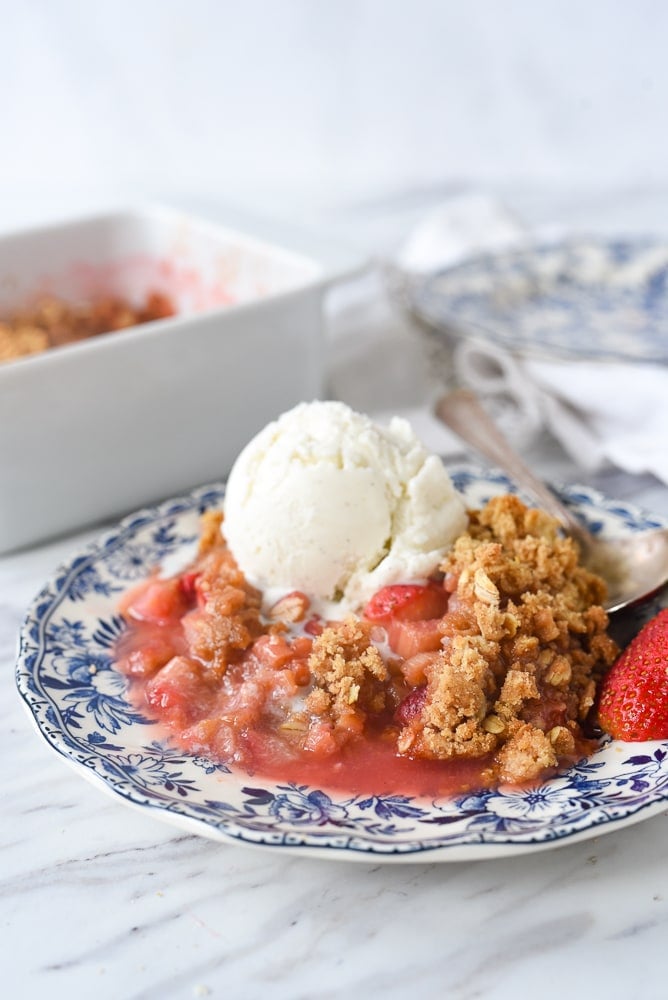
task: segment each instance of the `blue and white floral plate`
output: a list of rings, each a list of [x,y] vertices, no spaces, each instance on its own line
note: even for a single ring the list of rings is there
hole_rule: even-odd
[[[17,674],[18,689],[44,740],[84,775],[121,800],[189,831],[218,840],[269,847],[324,858],[384,861],[442,861],[489,858],[551,847],[599,834],[644,819],[666,808],[668,796],[668,743],[624,744],[609,742],[563,775],[522,791],[505,788],[436,801],[422,800],[402,795],[347,795],[305,785],[268,782],[176,749],[129,703],[126,679],[115,670],[112,655],[115,640],[125,626],[115,610],[119,595],[165,559],[178,559],[195,541],[200,511],[222,502],[223,486],[212,486],[131,516],[61,568],[36,598],[22,627]],[[587,488],[569,488],[563,493],[593,531],[612,536],[649,530],[662,522],[624,504],[611,502]],[[461,467],[450,471],[471,508],[482,505],[491,495],[512,489],[505,476]],[[664,592],[624,623],[629,634],[668,600]]]
[[[520,354],[567,359],[592,358],[611,360],[668,363],[668,244],[650,239],[611,239],[590,237],[479,256],[413,283],[405,292],[409,308],[432,329],[493,343]]]

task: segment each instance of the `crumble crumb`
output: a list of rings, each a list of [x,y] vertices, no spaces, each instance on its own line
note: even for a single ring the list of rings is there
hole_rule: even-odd
[[[202,555],[223,544],[223,538],[221,532],[222,525],[224,517],[223,512],[215,509],[211,509],[204,512],[200,519],[200,534],[198,550],[199,554]]]
[[[558,760],[556,751],[547,735],[539,729],[527,723],[516,723],[513,727],[514,731],[498,752],[496,758],[499,780],[512,783],[521,780],[531,780],[539,777],[549,768],[556,767]]]
[[[194,653],[218,675],[222,676],[230,663],[234,661],[266,630],[261,621],[261,592],[248,583],[223,539],[220,529],[223,518],[221,512],[206,512],[201,519],[200,558],[198,566],[198,587],[206,614],[193,614],[183,619],[184,628]]]
[[[475,637],[459,635],[454,638],[450,647],[431,662],[427,669],[428,683],[428,696],[423,712],[400,733],[398,743],[401,752],[410,751],[412,755],[440,758],[483,756],[495,748],[497,738],[482,725],[488,713],[488,700],[494,688],[493,674],[488,661],[481,651]]]
[[[573,754],[582,723],[594,702],[596,678],[617,656],[617,647],[606,631],[609,619],[600,604],[606,593],[603,581],[579,565],[577,544],[559,536],[557,522],[542,511],[527,508],[517,497],[507,495],[492,499],[483,510],[471,513],[469,531],[459,538],[441,566],[452,594],[450,605],[459,616],[456,634],[449,634],[446,614],[441,653],[427,672],[427,692],[423,711],[403,728],[397,740],[401,752],[442,759],[495,753],[494,764],[500,780],[514,782],[530,780],[557,764],[559,755]]]
[[[69,303],[52,296],[45,297],[0,321],[0,363],[6,362],[95,336],[102,333],[120,330],[157,319],[163,319],[174,315],[175,309],[168,297],[160,292],[149,292],[142,306],[134,306],[121,297],[109,296],[100,298],[92,303]]]
[[[24,324],[12,328],[8,324],[0,322],[0,362],[9,361],[19,357],[41,352],[49,347],[48,336],[46,332],[32,325]]]
[[[381,685],[389,676],[386,666],[379,651],[371,641],[372,627],[367,623],[353,618],[326,627],[315,640],[307,663],[316,686],[307,699],[307,709],[319,715],[330,714],[336,726],[344,728],[355,727],[356,723],[363,722],[367,712],[380,713],[385,706],[385,696]]]

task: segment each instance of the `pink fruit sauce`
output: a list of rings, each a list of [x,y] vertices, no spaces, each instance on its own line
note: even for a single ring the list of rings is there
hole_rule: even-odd
[[[308,672],[304,667],[314,639],[306,632],[288,642],[281,636],[261,636],[221,674],[202,663],[193,650],[193,639],[201,613],[192,574],[187,574],[174,581],[147,581],[124,600],[122,607],[129,625],[116,647],[117,666],[131,679],[131,696],[138,709],[163,725],[168,735],[187,751],[229,763],[253,777],[300,783],[357,794],[400,794],[436,798],[490,785],[486,759],[443,761],[413,758],[396,753],[396,733],[410,714],[412,701],[423,697],[419,687],[405,697],[396,715],[386,711],[373,718],[364,732],[336,743],[328,727],[312,727],[306,748],[294,739],[294,731],[285,728],[288,710],[308,689]]]

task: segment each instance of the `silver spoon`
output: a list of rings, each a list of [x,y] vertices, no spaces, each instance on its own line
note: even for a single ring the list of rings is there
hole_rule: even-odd
[[[608,613],[616,612],[653,594],[668,580],[668,529],[660,529],[609,541],[594,537],[547,486],[532,473],[501,433],[471,390],[457,389],[439,400],[435,407],[436,415],[463,440],[510,475],[514,483],[535,499],[541,507],[558,520],[567,534],[577,540],[585,566],[604,578],[608,586],[608,598],[604,605]]]

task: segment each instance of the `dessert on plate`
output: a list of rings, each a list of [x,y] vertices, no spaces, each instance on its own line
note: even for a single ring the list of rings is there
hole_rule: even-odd
[[[586,721],[595,702],[597,682],[618,654],[602,604],[605,583],[579,564],[576,543],[560,535],[556,521],[511,495],[495,497],[482,510],[466,511],[440,460],[427,452],[404,421],[396,419],[385,429],[339,403],[302,404],[262,430],[241,453],[230,475],[224,510],[204,513],[197,555],[175,575],[153,575],[124,597],[120,607],[128,625],[117,647],[117,660],[144,711],[163,722],[181,747],[262,775],[360,791],[410,791],[429,796],[502,782],[519,783],[539,779],[588,752]]]

